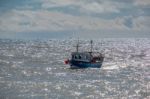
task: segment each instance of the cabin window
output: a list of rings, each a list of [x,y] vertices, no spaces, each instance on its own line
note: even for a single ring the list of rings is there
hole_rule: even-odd
[[[87,56],[85,54],[84,58],[87,59]]]
[[[77,55],[76,56],[75,54],[74,59],[77,59]]]
[[[78,59],[78,55],[73,55],[73,59]]]
[[[73,55],[72,58],[75,59],[82,59],[82,56],[80,55]]]
[[[78,58],[81,59],[81,55],[80,54]]]

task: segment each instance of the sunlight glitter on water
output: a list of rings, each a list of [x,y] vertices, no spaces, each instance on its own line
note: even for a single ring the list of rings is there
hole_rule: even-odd
[[[89,68],[85,69],[79,69],[75,70],[69,69],[69,65],[64,65],[63,60],[68,58],[71,52],[74,51],[73,45],[77,42],[73,40],[59,40],[37,41],[31,41],[9,40],[0,40],[0,99],[89,99],[112,98],[114,99],[119,98],[129,98],[133,99],[149,98],[150,72],[150,39],[104,39],[102,40],[98,40],[94,42],[94,46],[96,51],[101,51],[105,54],[105,58],[103,63],[102,68],[98,69]],[[81,40],[81,45],[85,46],[80,48],[82,50],[86,50],[90,47],[87,40]]]

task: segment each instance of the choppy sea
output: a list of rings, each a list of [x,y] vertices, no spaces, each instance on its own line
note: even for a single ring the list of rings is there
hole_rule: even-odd
[[[105,56],[102,68],[98,69],[99,68],[75,69],[70,69],[68,65],[65,65],[63,61],[70,57],[70,53],[75,50],[74,45],[76,44],[77,40],[29,40],[30,41],[20,40],[0,39],[0,99],[146,99],[150,98],[150,38],[133,39],[129,39],[123,38],[121,39],[105,39],[93,40],[94,44],[93,46],[95,51],[102,52]],[[80,51],[89,51],[89,40],[80,40]]]

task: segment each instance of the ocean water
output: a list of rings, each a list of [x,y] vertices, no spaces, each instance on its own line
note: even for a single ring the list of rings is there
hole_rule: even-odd
[[[140,39],[104,39],[94,40],[94,50],[97,51],[102,52],[105,56],[102,68],[98,69],[89,68],[85,69],[70,69],[68,65],[65,65],[63,61],[70,57],[70,53],[76,49],[73,47],[77,41],[75,40],[34,40],[28,41],[20,40],[0,39],[0,99],[146,99],[150,98],[150,39],[146,38]],[[80,40],[80,51],[89,50],[89,40]]]

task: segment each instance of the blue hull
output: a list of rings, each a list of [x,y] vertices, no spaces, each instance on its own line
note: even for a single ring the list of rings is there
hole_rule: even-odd
[[[102,62],[94,63],[89,62],[75,61],[70,61],[70,64],[71,68],[101,68],[102,64]]]

